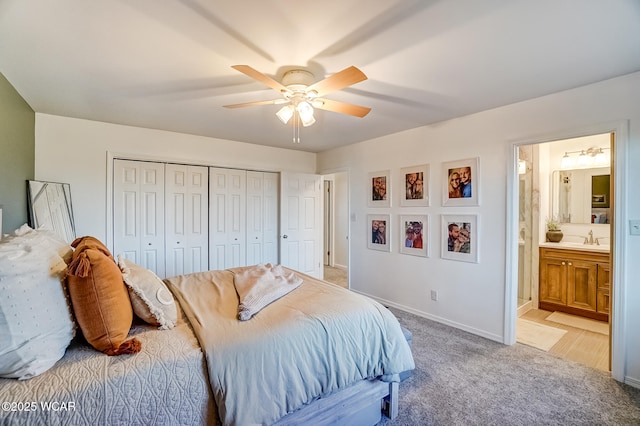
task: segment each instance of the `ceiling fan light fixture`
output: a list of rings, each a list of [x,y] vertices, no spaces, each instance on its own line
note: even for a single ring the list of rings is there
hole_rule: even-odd
[[[283,107],[276,113],[276,114],[279,119],[284,123],[282,124],[287,124],[288,122],[292,117],[294,113],[294,109],[292,105],[287,105]]]
[[[297,104],[296,109],[304,126],[306,127],[313,124],[315,121],[313,114],[314,114],[314,110],[310,103],[306,101],[302,101]]]

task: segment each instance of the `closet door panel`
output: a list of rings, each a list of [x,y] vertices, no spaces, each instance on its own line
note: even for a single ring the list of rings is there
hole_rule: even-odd
[[[216,168],[209,168],[210,194],[211,205],[210,210],[210,223],[215,224],[215,228],[209,232],[209,245],[212,251],[209,261],[211,269],[225,269],[233,267],[246,265],[246,171],[240,170]]]
[[[164,164],[157,163],[114,159],[113,170],[114,245],[113,252],[114,257],[121,255],[132,261],[153,271],[160,276],[164,276]]]
[[[264,172],[263,175],[264,198],[263,205],[264,211],[263,215],[264,219],[263,226],[263,262],[275,264],[279,263],[278,231],[279,217],[278,211],[279,207],[279,173]]]
[[[202,271],[208,269],[208,205],[206,201],[208,197],[208,167],[167,164],[166,169],[166,196],[167,202],[166,209],[167,213],[166,230],[167,276],[173,276]]]
[[[264,229],[263,205],[264,201],[263,172],[247,172],[247,264],[250,265],[265,263],[263,259],[263,237]]]

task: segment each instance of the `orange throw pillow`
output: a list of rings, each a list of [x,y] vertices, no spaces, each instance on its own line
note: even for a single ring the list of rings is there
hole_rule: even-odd
[[[68,267],[67,285],[75,316],[78,324],[86,340],[96,349],[108,355],[116,355],[136,353],[140,351],[141,345],[137,339],[126,340],[132,324],[133,314],[131,303],[121,272],[108,249],[98,240],[92,237],[83,237],[75,240],[71,245],[76,249],[73,254],[71,262]]]

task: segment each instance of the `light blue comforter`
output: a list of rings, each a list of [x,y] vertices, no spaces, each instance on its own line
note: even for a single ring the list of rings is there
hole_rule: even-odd
[[[331,284],[300,274],[304,281],[296,290],[267,306],[249,321],[238,321],[238,297],[234,285],[233,274],[244,268],[230,270],[204,272],[171,278],[166,281],[182,305],[206,354],[210,381],[220,419],[226,425],[269,424],[323,395],[348,386],[360,380],[382,376],[386,381],[397,381],[399,372],[414,369],[414,361],[398,322],[390,311],[375,301]]]

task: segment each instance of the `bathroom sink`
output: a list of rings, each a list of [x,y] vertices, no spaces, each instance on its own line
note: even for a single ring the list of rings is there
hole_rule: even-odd
[[[609,245],[600,244],[602,245],[590,244],[592,245],[582,243],[572,242],[561,242],[556,243],[550,242],[541,243],[540,246],[545,247],[551,248],[566,249],[579,250],[600,252],[609,253],[610,249]]]

